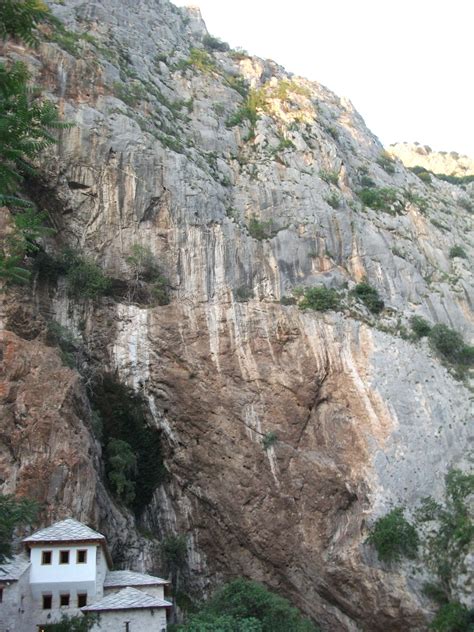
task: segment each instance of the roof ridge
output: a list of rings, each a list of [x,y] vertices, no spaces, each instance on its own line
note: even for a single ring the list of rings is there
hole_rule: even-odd
[[[156,597],[130,586],[123,588],[116,593],[107,595],[98,601],[81,609],[84,612],[93,611],[118,610],[136,609],[159,608],[172,607],[172,603],[163,599]]]
[[[66,518],[36,531],[22,540],[26,543],[33,542],[56,541],[95,540],[105,541],[105,536],[83,523],[73,518]]]

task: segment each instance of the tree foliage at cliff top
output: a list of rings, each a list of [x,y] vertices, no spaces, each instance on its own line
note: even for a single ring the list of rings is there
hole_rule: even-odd
[[[239,578],[218,589],[209,602],[198,614],[193,615],[185,625],[175,628],[180,632],[289,632],[317,632],[317,628],[309,621],[303,618],[300,612],[285,599],[268,591],[259,583]]]

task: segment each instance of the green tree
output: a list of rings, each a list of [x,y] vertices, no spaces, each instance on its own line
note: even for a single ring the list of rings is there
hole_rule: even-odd
[[[11,495],[0,495],[0,563],[12,556],[12,539],[14,531],[17,526],[30,524],[35,520],[38,510],[38,506],[36,502],[23,498],[16,498]]]
[[[461,573],[464,557],[474,541],[474,524],[468,508],[468,497],[474,493],[474,475],[465,473],[458,470],[450,470],[446,476],[445,499],[443,504],[438,503],[429,497],[424,499],[417,513],[417,521],[425,524],[424,558],[428,567],[438,579],[436,587],[441,600],[449,601],[451,597],[451,586],[454,578]],[[431,594],[434,586],[430,586]]]
[[[178,626],[179,632],[262,632],[263,628],[261,622],[253,618],[240,619],[227,615],[221,615],[208,612],[203,612],[192,616],[184,626]]]
[[[285,599],[269,591],[259,583],[240,578],[225,585],[214,594],[204,611],[215,616],[227,616],[239,621],[251,622],[258,621],[261,626],[261,632],[305,632],[316,632],[315,626],[309,621],[303,618],[300,612]]]
[[[111,439],[107,445],[106,456],[106,463],[107,477],[112,490],[115,495],[126,504],[131,504],[135,498],[135,486],[134,479],[137,467],[137,458],[131,446],[125,441],[118,439]]]
[[[40,0],[0,0],[0,39],[5,39],[9,36],[21,39],[31,46],[35,45],[37,41],[34,30],[38,24],[50,18],[51,15],[46,5]]]
[[[19,62],[10,63],[0,63],[0,204],[14,208],[32,209],[33,205],[18,196],[18,191],[24,177],[35,172],[33,162],[42,150],[56,141],[51,132],[53,129],[64,128],[70,126],[59,120],[56,107],[50,102],[42,98],[40,92],[29,85],[30,75],[25,65]],[[46,6],[38,0],[0,0],[0,39],[11,37],[20,38],[28,44],[34,45],[36,41],[34,30],[38,23],[48,18],[49,12]],[[19,282],[24,281],[29,274],[19,272],[24,257],[32,241],[32,235],[39,236],[39,222],[29,213],[18,220],[21,225],[17,230],[0,244],[0,276],[8,281]],[[29,233],[29,238],[25,239],[25,228]]]

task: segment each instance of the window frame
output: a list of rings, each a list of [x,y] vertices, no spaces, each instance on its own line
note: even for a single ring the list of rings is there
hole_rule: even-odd
[[[70,550],[68,549],[66,550],[60,550],[59,553],[59,564],[62,565],[66,565],[70,564]],[[67,557],[67,561],[63,561],[63,554],[67,554],[66,557]]]
[[[69,608],[71,599],[70,597],[70,593],[69,593],[63,592],[65,593],[60,593],[60,599],[59,604],[60,608]],[[68,599],[67,600],[67,603],[62,603],[63,599],[64,598]]]
[[[53,555],[53,551],[51,550],[42,550],[41,553],[41,565],[47,566],[51,566],[52,565]],[[49,561],[45,561],[45,556],[49,555]]]
[[[52,610],[53,608],[53,597],[52,593],[43,593],[42,596],[42,610]],[[49,599],[50,600],[49,604],[50,603],[49,607],[46,607],[45,604],[45,599]]]
[[[80,608],[85,607],[87,604],[88,598],[88,594],[86,593],[77,593],[77,607]],[[82,604],[80,603],[80,599],[82,598],[84,599],[84,603]]]
[[[76,552],[76,564],[87,564],[88,552],[88,550],[86,549],[77,549]],[[84,554],[84,558],[81,562],[80,558],[79,560],[80,554]]]

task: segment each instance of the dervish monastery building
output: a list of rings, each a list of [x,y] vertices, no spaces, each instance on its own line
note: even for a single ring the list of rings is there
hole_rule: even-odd
[[[25,552],[0,566],[0,632],[47,632],[48,624],[59,621],[63,615],[70,617],[90,613],[98,615],[92,632],[165,632],[167,628],[167,610],[173,605],[164,598],[164,586],[169,583],[161,578],[126,570],[111,570],[112,564],[104,536],[76,520],[66,519],[34,533],[23,540]]]

